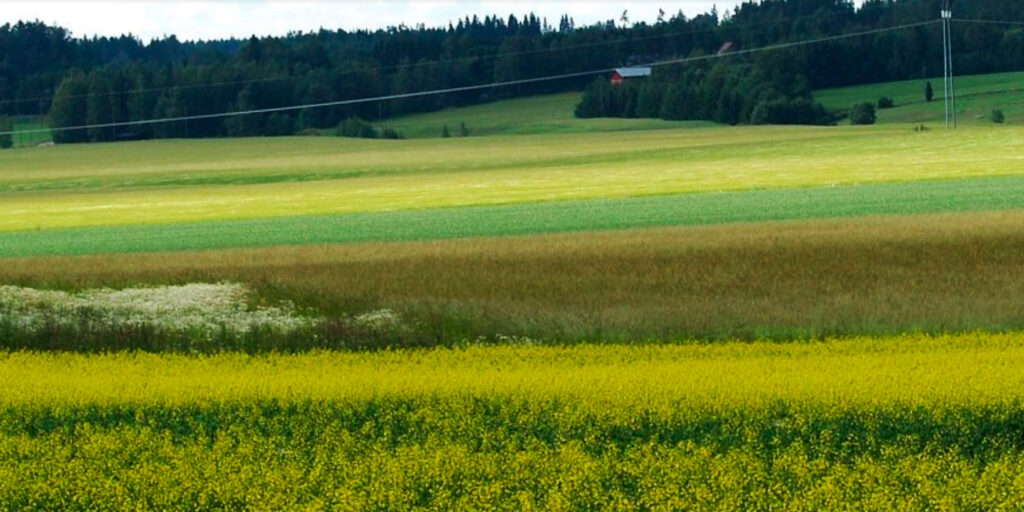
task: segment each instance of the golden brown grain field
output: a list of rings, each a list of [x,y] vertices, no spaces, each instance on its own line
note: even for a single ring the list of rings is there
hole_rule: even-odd
[[[286,299],[330,316],[390,308],[441,342],[506,333],[568,342],[579,341],[746,337],[795,337],[843,334],[1024,328],[1024,211],[946,214],[661,229],[408,243],[288,247],[265,249],[7,260],[0,263],[0,281],[35,287],[76,288],[226,280],[250,283],[267,302]]]

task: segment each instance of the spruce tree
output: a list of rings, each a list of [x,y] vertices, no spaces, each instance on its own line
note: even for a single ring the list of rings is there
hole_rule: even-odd
[[[0,117],[0,133],[9,132],[13,131],[13,120],[6,117]],[[0,136],[0,149],[6,149],[13,146],[13,139],[11,134],[6,133],[1,135]]]

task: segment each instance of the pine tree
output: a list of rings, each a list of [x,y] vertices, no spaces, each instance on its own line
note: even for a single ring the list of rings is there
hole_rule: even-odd
[[[13,131],[13,121],[7,117],[0,117],[0,133],[5,133],[0,136],[0,149],[6,149],[13,146],[13,139],[11,134],[3,132],[9,132]]]
[[[50,125],[55,128],[80,126],[86,124],[86,96],[88,92],[89,82],[83,73],[79,71],[72,71],[61,83],[54,95],[49,114]],[[55,131],[53,136],[56,143],[64,143],[83,142],[87,140],[85,129]]]
[[[86,124],[94,126],[108,124],[114,121],[112,114],[113,108],[109,82],[102,71],[95,71],[90,75],[86,100]],[[87,137],[92,141],[109,141],[114,139],[114,128],[110,127],[90,128]]]

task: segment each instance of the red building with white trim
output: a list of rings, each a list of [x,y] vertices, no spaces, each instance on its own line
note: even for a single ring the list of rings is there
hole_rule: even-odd
[[[651,67],[627,67],[625,68],[619,68],[615,69],[611,77],[611,84],[620,84],[627,80],[639,78],[648,77],[651,75]]]

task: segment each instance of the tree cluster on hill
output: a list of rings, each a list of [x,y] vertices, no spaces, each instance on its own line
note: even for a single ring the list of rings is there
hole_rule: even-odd
[[[744,2],[731,12],[713,11],[690,18],[680,13],[653,24],[638,23],[625,27],[610,21],[583,27],[564,15],[555,27],[535,15],[470,17],[444,27],[393,27],[376,31],[292,33],[286,36],[183,43],[173,36],[144,43],[131,36],[78,39],[64,29],[35,22],[0,26],[0,115],[49,114],[51,124],[58,127],[201,115],[366,98],[603,69],[661,59],[714,54],[726,41],[744,49],[938,18],[942,0],[868,0],[858,9],[851,0],[765,0]],[[659,69],[661,86],[629,94],[633,110],[677,119],[700,109],[703,118],[747,123],[758,109],[758,119],[816,116],[816,107],[806,103],[806,90],[936,75],[941,68],[941,29],[934,25],[790,49],[774,58],[781,70],[762,64],[762,57],[731,57],[729,65],[680,66],[676,69]],[[582,89],[592,78],[582,77],[505,87],[268,114],[60,132],[58,142],[115,140],[127,138],[265,135],[334,127],[353,116],[371,120],[522,95]],[[960,74],[1024,69],[1024,28],[960,23],[953,32]],[[989,0],[958,4],[957,17],[1024,21],[1024,3]],[[779,90],[782,75],[798,82]],[[684,100],[665,101],[672,94]]]
[[[657,68],[650,78],[613,85],[606,78],[599,78],[588,86],[575,112],[578,117],[662,118],[668,120],[708,120],[729,124],[831,124],[835,120],[822,106],[812,100],[810,81],[800,68],[800,62],[795,51],[788,50],[761,54],[750,59],[737,61],[722,59],[715,62]]]
[[[870,125],[876,123],[876,108],[875,104],[868,102],[862,102],[854,105],[851,109],[849,115],[851,124],[856,125]]]
[[[337,135],[342,137],[375,139],[379,138],[386,139],[402,139],[405,137],[398,131],[389,127],[382,127],[378,129],[374,127],[369,123],[356,117],[353,117],[339,123],[336,129]]]

